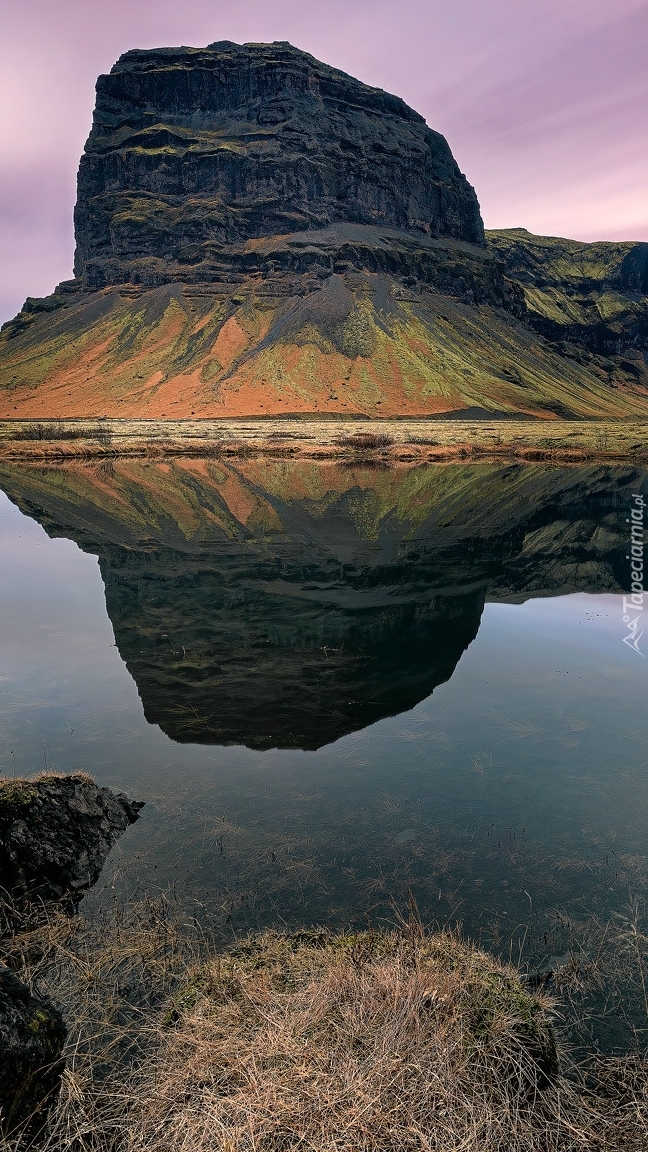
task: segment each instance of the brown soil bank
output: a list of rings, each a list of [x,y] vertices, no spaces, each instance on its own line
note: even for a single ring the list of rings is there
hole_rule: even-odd
[[[233,418],[259,415],[424,416],[478,409],[488,414],[591,418],[648,417],[648,244],[580,243],[532,236],[521,229],[484,234],[476,193],[460,171],[445,140],[400,99],[361,83],[285,43],[238,45],[223,41],[202,49],[174,48],[128,52],[99,81],[93,127],[81,161],[75,217],[75,276],[42,301],[30,298],[0,334],[0,417]]]

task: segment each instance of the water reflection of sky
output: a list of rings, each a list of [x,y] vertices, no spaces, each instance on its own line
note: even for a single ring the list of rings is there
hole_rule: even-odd
[[[68,540],[53,540],[0,495],[0,771],[25,774],[42,768],[89,769],[101,783],[123,788],[146,804],[141,820],[121,840],[106,873],[124,895],[175,880],[225,906],[233,891],[240,893],[239,915],[258,917],[290,921],[345,918],[414,884],[425,911],[459,915],[473,928],[487,915],[517,921],[532,898],[535,908],[591,902],[610,908],[632,887],[643,892],[648,876],[644,831],[648,822],[648,749],[645,718],[648,660],[624,647],[620,596],[582,594],[510,604],[487,604],[478,635],[461,658],[452,679],[409,712],[383,720],[315,752],[269,751],[176,744],[144,719],[137,690],[114,645],[97,561]],[[610,873],[611,852],[627,860]]]

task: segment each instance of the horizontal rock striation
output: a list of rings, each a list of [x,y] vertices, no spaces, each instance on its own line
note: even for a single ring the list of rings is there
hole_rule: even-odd
[[[93,126],[80,164],[75,222],[77,243],[75,275],[90,287],[128,282],[152,285],[175,279],[211,279],[221,276],[233,250],[256,238],[320,229],[339,222],[384,226],[483,244],[483,228],[476,194],[458,168],[446,141],[399,98],[366,85],[285,43],[240,45],[222,41],[203,49],[167,48],[125,53],[107,76],[99,77]]]

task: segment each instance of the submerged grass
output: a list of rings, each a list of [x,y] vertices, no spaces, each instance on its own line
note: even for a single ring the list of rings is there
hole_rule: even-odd
[[[47,1152],[275,1152],[298,1148],[319,1152],[419,1152],[583,1152],[645,1149],[648,1139],[648,1068],[642,1059],[598,1060],[582,1070],[559,1061],[554,1032],[557,1008],[547,996],[522,984],[517,973],[451,931],[425,932],[412,902],[408,918],[390,931],[335,934],[320,929],[284,934],[269,930],[238,942],[226,950],[214,948],[197,919],[177,917],[165,899],[83,921],[54,916],[15,942],[5,959],[63,1005],[69,1026],[68,1059],[61,1093],[39,1142]],[[1,1143],[2,1152],[17,1152],[30,1146],[17,1134]]]

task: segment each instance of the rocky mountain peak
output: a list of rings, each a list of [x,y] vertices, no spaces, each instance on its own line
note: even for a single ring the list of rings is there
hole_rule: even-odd
[[[470,412],[542,418],[645,418],[648,402],[648,313],[645,245],[579,242],[531,235],[521,229],[484,233],[478,202],[444,139],[399,98],[351,77],[284,42],[240,45],[225,40],[202,48],[176,47],[128,51],[98,83],[93,126],[79,167],[75,275],[42,301],[31,298],[0,333],[0,414],[8,419],[94,417],[175,419],[343,415],[386,419]]]
[[[448,237],[483,246],[484,234],[476,195],[457,166],[447,142],[401,99],[359,81],[284,42],[239,45],[224,40],[199,49],[186,47],[128,51],[107,75],[99,77],[93,125],[80,166],[75,220],[77,245],[75,273],[89,288],[128,282],[153,285],[176,280],[212,280],[220,275],[230,250],[246,248],[249,266],[254,262],[254,240],[352,223],[392,228],[430,237]]]

